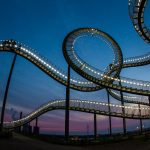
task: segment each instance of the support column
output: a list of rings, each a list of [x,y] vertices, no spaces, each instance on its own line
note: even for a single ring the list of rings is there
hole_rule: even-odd
[[[150,107],[150,94],[148,97],[149,105]]]
[[[15,54],[13,60],[10,71],[8,78],[6,87],[3,101],[1,115],[1,120],[0,131],[2,131],[3,127],[4,118],[5,110],[6,103],[9,89],[11,79],[12,75],[16,60],[17,56],[17,54]]]
[[[33,128],[33,134],[35,135],[39,135],[40,129],[38,126],[38,117],[36,117],[35,120],[35,126]]]
[[[35,127],[36,126],[37,128],[38,122],[38,117],[36,117]]]
[[[110,103],[110,96],[108,90],[109,89],[106,89],[107,93],[108,103],[108,109],[109,113],[110,115],[111,114]],[[112,127],[111,116],[109,115],[109,132],[111,136],[112,134]]]
[[[22,112],[20,112],[20,119],[22,119]]]
[[[140,119],[140,128],[141,134],[143,131],[143,126],[142,119],[141,117]],[[139,112],[140,118],[141,116],[141,113],[140,104],[138,104],[139,108]]]
[[[95,112],[94,114],[94,137],[95,141],[97,137],[97,117]]]
[[[87,130],[87,140],[89,140],[89,127],[88,122],[86,126]]]
[[[123,93],[124,92],[120,91],[121,101],[121,105],[123,106],[122,110],[123,116],[123,132],[125,136],[126,133],[126,125],[125,112],[124,104]],[[119,83],[120,86],[123,86],[121,84],[121,80]]]
[[[22,119],[22,112],[20,112],[20,119]],[[19,128],[19,132],[23,131],[21,129],[21,125]]]
[[[69,109],[70,105],[69,107],[70,103],[70,65],[68,65],[68,76],[67,80],[66,93],[66,101],[65,116],[65,140],[68,141],[69,137]]]
[[[126,125],[125,112],[125,108],[122,108],[123,118],[123,131],[125,135],[126,133]],[[124,106],[123,95],[124,94],[120,94],[122,95],[121,98],[122,96],[121,101],[122,106]],[[119,92],[121,93],[123,92]]]

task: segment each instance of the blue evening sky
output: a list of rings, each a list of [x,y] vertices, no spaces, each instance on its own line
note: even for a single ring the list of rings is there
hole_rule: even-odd
[[[36,50],[42,55],[48,59],[54,64],[63,70],[67,70],[67,64],[63,56],[62,49],[62,42],[66,35],[72,30],[83,27],[90,27],[97,28],[111,35],[119,44],[122,50],[124,57],[128,57],[140,55],[147,53],[149,50],[150,46],[143,41],[138,35],[134,29],[128,14],[128,0],[51,0],[1,0],[0,16],[1,20],[0,29],[0,40],[10,39],[14,39],[27,45]],[[65,98],[65,87],[46,75],[32,64],[24,59],[18,56],[12,79],[7,104],[8,109],[12,108],[17,111],[22,111],[25,115],[49,100]],[[86,37],[88,38],[79,39],[77,43],[77,52],[81,58],[85,60],[92,65],[103,70],[113,59],[113,54],[112,50],[108,48],[106,44],[102,43],[99,39],[94,39]],[[48,133],[63,133],[64,129],[64,111],[53,111],[42,116],[40,120],[41,130]],[[71,112],[71,124],[70,128],[73,133],[77,133],[86,132],[87,123],[89,125],[92,133],[93,127],[93,116],[90,114],[75,112]],[[13,54],[9,53],[0,53],[0,102],[2,102],[6,83]],[[123,69],[122,74],[124,76],[149,81],[149,73],[150,75],[149,65],[143,67]],[[107,98],[105,90],[87,93],[71,90],[71,98],[107,101]],[[108,118],[103,116],[99,116],[99,124],[98,122],[99,132],[108,132]],[[121,131],[122,124],[122,120],[117,118],[113,118],[114,132]],[[150,13],[150,8],[148,4],[145,14],[145,19],[148,26],[150,26],[150,22],[148,16]],[[138,124],[138,121],[133,121],[129,120],[129,129],[135,129]],[[73,72],[72,70],[72,75],[78,76]]]

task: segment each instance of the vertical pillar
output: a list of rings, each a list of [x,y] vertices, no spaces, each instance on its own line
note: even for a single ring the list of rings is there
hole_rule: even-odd
[[[38,117],[36,117],[35,120],[35,126],[33,128],[33,134],[35,135],[39,135],[40,128],[38,126]]]
[[[149,105],[150,107],[150,94],[148,97]]]
[[[17,56],[17,54],[15,54],[13,60],[10,71],[7,82],[5,91],[4,98],[2,106],[1,117],[1,122],[0,131],[2,131],[3,127],[4,117],[6,104],[8,93],[11,79],[12,75],[16,60]]]
[[[70,103],[69,105],[70,101],[69,103],[70,99],[70,65],[68,65],[68,76],[67,80],[66,93],[66,101],[65,116],[65,140],[68,141],[69,135],[69,107]]]
[[[87,130],[87,141],[89,138],[89,127],[88,122],[86,126]]]
[[[20,117],[18,118],[22,119],[22,112],[20,112]],[[21,125],[19,128],[19,132],[21,132]]]
[[[126,133],[126,125],[125,112],[125,108],[123,107],[122,109],[123,117],[123,131],[125,135]],[[122,107],[123,105],[124,106],[123,95],[124,94],[121,94],[121,101]],[[121,90],[120,93],[122,93],[122,92]]]
[[[37,128],[38,122],[38,117],[36,117],[35,127],[36,126]]]
[[[143,126],[142,128],[143,124],[142,122],[141,113],[140,104],[138,104],[139,108],[140,121],[140,130],[142,134],[143,130]]]
[[[124,92],[120,91],[121,100],[121,104],[123,107],[122,106],[123,119],[123,133],[126,134],[126,125],[125,112],[124,104],[123,93]],[[119,83],[120,86],[123,86],[121,84],[121,80]]]
[[[97,137],[97,117],[95,112],[94,114],[94,137],[95,141]]]
[[[20,112],[20,119],[22,119],[22,112]]]
[[[111,136],[112,134],[112,127],[111,118],[110,113],[111,115],[110,102],[110,96],[107,88],[106,90],[107,92],[108,104],[109,118],[109,132]]]

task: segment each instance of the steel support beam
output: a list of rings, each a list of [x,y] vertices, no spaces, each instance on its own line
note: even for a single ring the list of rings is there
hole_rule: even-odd
[[[36,117],[35,124],[36,128],[38,125],[38,117]]]
[[[22,119],[22,112],[20,112],[20,117],[18,118]]]
[[[125,136],[126,133],[126,125],[125,112],[125,108],[123,106],[122,110],[123,116],[123,132]],[[121,91],[120,90],[121,101],[121,105],[124,106],[123,92]],[[119,83],[120,86],[123,86],[121,84],[121,80]]]
[[[143,127],[142,118],[141,118],[140,119],[140,128],[141,134],[143,131]],[[140,117],[141,117],[141,109],[140,108],[140,104],[138,104],[139,109],[139,113]]]
[[[125,113],[125,109],[123,108],[122,107],[123,117],[124,115],[123,120],[123,131],[125,135],[126,133],[126,124]],[[122,106],[124,106],[123,95],[124,94],[120,94],[122,95],[121,98],[122,96],[121,101]],[[121,93],[123,92],[119,92]]]
[[[10,83],[12,75],[16,60],[17,56],[17,54],[15,54],[13,59],[9,74],[6,86],[4,97],[2,107],[1,116],[1,120],[0,131],[4,130],[3,129],[4,116],[5,112],[6,103],[8,95],[9,87],[10,87]]]
[[[22,119],[22,112],[20,112],[20,116],[19,119]],[[19,128],[19,132],[21,132],[21,125]]]
[[[67,80],[66,93],[66,101],[65,116],[65,140],[68,141],[69,137],[69,114],[70,100],[70,65],[68,65],[68,76]]]
[[[95,112],[94,114],[94,137],[95,141],[97,137],[97,117]]]
[[[110,96],[108,90],[106,88],[107,94],[108,104],[108,108],[109,114],[111,113],[110,102]],[[112,127],[111,116],[109,115],[109,134],[112,135]]]
[[[38,126],[38,117],[36,117],[35,120],[35,125],[33,129],[33,134],[38,135],[39,135],[39,132],[40,128]]]

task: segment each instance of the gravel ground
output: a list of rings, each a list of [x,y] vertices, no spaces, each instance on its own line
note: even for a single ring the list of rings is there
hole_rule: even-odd
[[[14,134],[14,138],[6,139],[0,139],[0,150],[49,150],[47,149],[52,150],[135,150],[133,149],[140,150],[150,150],[150,141],[138,140],[125,141],[117,143],[106,144],[102,145],[98,145],[82,147],[68,146],[63,145],[59,145],[48,143],[41,141],[29,138],[18,134]]]

